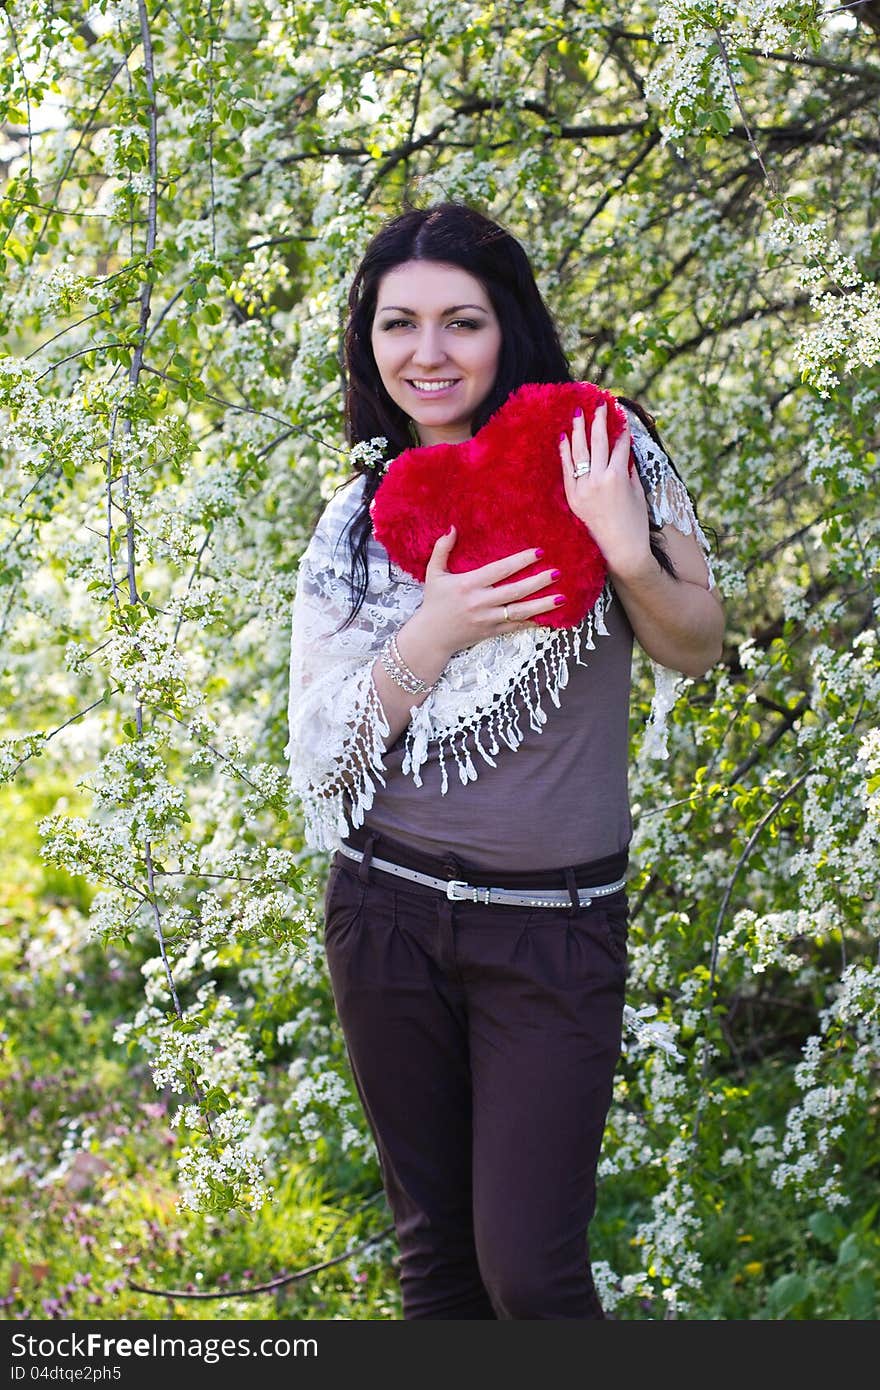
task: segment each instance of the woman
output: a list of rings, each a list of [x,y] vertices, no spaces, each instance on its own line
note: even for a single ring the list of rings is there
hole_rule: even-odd
[[[558,577],[542,543],[464,573],[449,571],[455,531],[437,539],[423,585],[396,567],[372,534],[369,507],[381,477],[377,439],[392,458],[409,446],[465,441],[524,383],[573,380],[523,248],[506,230],[467,206],[450,203],[403,212],[375,235],[353,280],[345,345],[346,427],[356,474],[327,504],[300,564],[291,643],[289,770],[313,848],[334,850],[325,896],[325,946],[333,991],[354,1077],[374,1139],[398,1240],[404,1318],[588,1319],[604,1317],[591,1277],[587,1231],[594,1210],[596,1167],[619,1053],[626,970],[628,701],[633,634],[658,667],[698,677],[719,655],[724,620],[691,501],[643,411],[628,401],[629,429],[610,450],[603,410],[588,433],[580,414],[558,445],[568,505],[588,526],[604,555],[610,579],[590,615],[575,629],[541,624],[557,595],[534,596]],[[538,557],[547,568],[523,578]],[[630,443],[639,468],[628,472]]]

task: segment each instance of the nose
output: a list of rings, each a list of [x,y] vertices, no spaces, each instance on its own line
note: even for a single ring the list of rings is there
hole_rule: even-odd
[[[430,325],[425,325],[419,332],[417,340],[413,345],[412,360],[414,365],[424,368],[435,367],[444,361],[446,354],[439,337],[439,331]]]

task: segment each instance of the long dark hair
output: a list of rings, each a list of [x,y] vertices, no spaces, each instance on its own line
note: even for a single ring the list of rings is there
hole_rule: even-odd
[[[386,223],[370,241],[354,277],[348,297],[348,318],[344,335],[345,428],[348,446],[385,436],[390,459],[413,445],[408,416],[387,394],[374,359],[371,336],[379,285],[384,275],[405,262],[420,260],[454,265],[468,272],[484,286],[501,328],[501,348],[494,385],[470,424],[474,434],[519,386],[529,383],[569,382],[574,379],[555,324],[537,286],[527,254],[518,241],[500,225],[464,203],[444,202],[425,208],[409,208]],[[355,462],[353,471],[367,475],[362,501],[347,530],[351,563],[349,581],[353,607],[343,626],[350,625],[363,603],[368,583],[367,545],[371,530],[369,506],[381,480],[381,469]],[[674,576],[674,569],[652,522],[651,548],[661,566]],[[654,421],[636,402],[617,396],[637,413],[660,445]]]

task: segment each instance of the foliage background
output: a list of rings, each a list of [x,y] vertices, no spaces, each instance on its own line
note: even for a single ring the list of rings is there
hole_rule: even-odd
[[[330,487],[347,471],[340,416],[339,341],[347,285],[367,237],[406,200],[468,199],[502,220],[528,247],[578,374],[641,400],[652,412],[714,535],[729,624],[723,659],[704,681],[682,681],[666,761],[637,759],[629,1030],[604,1157],[593,1253],[607,1307],[626,1319],[874,1319],[877,1315],[878,823],[880,819],[877,634],[878,148],[880,6],[777,2],[620,5],[619,0],[365,4],[282,0],[5,0],[0,7],[0,276],[0,558],[3,1004],[0,1300],[7,1318],[400,1317],[388,1216],[335,1020],[320,945],[323,861],[306,850],[285,777],[288,616],[299,556]],[[638,667],[633,751],[641,748],[651,673]]]

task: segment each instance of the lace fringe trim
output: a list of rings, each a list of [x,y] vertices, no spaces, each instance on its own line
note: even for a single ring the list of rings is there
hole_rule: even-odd
[[[584,653],[596,649],[595,637],[608,635],[605,617],[614,595],[607,584],[590,612],[578,627],[557,630],[543,648],[515,673],[507,688],[490,696],[486,702],[465,714],[451,727],[433,731],[429,701],[415,708],[405,739],[402,769],[419,786],[424,785],[419,771],[428,759],[428,744],[436,741],[441,773],[441,794],[447,794],[449,783],[448,759],[452,759],[464,786],[479,777],[473,754],[494,768],[503,745],[515,752],[525,738],[517,696],[521,697],[531,730],[540,733],[547,719],[541,695],[547,693],[556,708],[569,679],[569,661],[585,667]],[[359,827],[373,804],[377,783],[386,786],[384,758],[390,727],[373,680],[369,675],[358,705],[360,716],[356,731],[337,760],[332,774],[298,790],[304,816],[306,841],[317,850],[332,851],[351,826]],[[641,752],[642,757],[667,758],[667,717],[677,698],[678,674],[654,663],[655,691]],[[547,681],[543,693],[538,674],[542,666]]]
[[[682,678],[679,673],[652,661],[654,684],[652,701],[639,754],[640,762],[651,758],[664,759],[669,757],[668,742],[668,716],[678,699],[679,687]]]
[[[557,630],[540,651],[518,670],[506,689],[490,696],[487,702],[461,716],[455,725],[437,732],[432,729],[429,702],[417,708],[406,733],[402,771],[412,776],[415,786],[423,785],[419,770],[427,760],[429,742],[436,742],[441,772],[441,794],[446,794],[449,783],[447,755],[454,759],[462,785],[475,780],[479,774],[472,755],[476,753],[493,768],[502,743],[515,752],[525,738],[517,702],[518,694],[527,709],[530,729],[539,733],[548,719],[543,704],[538,671],[543,667],[546,680],[546,691],[557,708],[569,678],[569,660],[573,657],[577,665],[587,665],[580,653],[595,649],[594,636],[608,636],[605,614],[613,597],[607,585],[581,624],[575,627]]]
[[[711,563],[709,543],[695,515],[689,494],[683,481],[669,468],[656,469],[649,463],[647,467],[651,475],[652,487],[652,498],[656,519],[662,525],[671,524],[684,535],[695,534],[703,550],[711,586],[715,582]]]
[[[354,733],[336,763],[333,773],[316,785],[312,783],[299,793],[303,810],[306,841],[317,850],[333,850],[349,829],[345,798],[351,801],[351,825],[360,826],[373,803],[377,782],[384,787],[386,783],[384,762],[385,746],[390,730],[380,698],[369,673],[361,705],[361,717]]]

